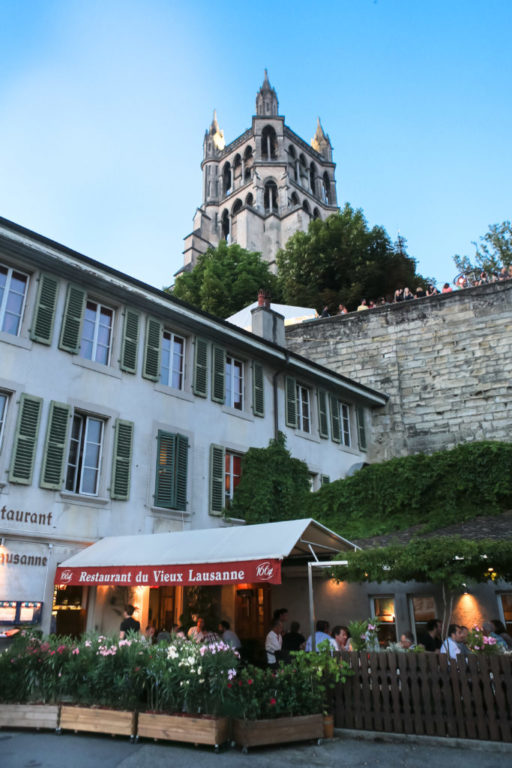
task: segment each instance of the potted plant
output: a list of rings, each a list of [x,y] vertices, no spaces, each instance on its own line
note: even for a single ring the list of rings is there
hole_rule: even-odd
[[[146,697],[147,711],[138,713],[138,736],[143,737],[206,744],[217,747],[230,739],[230,723],[228,715],[228,701],[231,697],[229,683],[236,676],[239,657],[237,651],[221,641],[217,641],[200,645],[185,639],[177,638],[168,646],[160,646],[154,649],[146,669]]]
[[[287,665],[281,664],[277,670],[247,667],[230,684],[235,692],[234,703],[239,716],[233,721],[233,739],[245,750],[250,747],[295,741],[321,738],[324,733],[323,715],[330,714],[330,692],[339,681],[345,682],[347,675],[352,673],[347,663],[331,653],[328,644],[320,644],[318,652],[313,653],[299,652],[292,654],[292,662]]]

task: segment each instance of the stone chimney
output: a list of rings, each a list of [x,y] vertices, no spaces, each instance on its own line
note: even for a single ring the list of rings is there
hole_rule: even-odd
[[[284,316],[271,309],[270,296],[260,289],[258,293],[258,306],[251,310],[252,320],[252,333],[259,336],[280,346],[285,346]]]

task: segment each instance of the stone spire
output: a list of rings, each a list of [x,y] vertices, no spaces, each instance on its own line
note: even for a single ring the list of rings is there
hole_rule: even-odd
[[[325,133],[321,124],[320,118],[317,119],[317,127],[315,135],[311,140],[311,144],[312,148],[328,160],[332,160],[332,148],[329,137]]]
[[[216,150],[222,151],[225,146],[224,132],[219,127],[216,112],[214,109],[212,122],[209,129],[208,133],[212,140],[214,146]]]
[[[276,92],[274,88],[272,88],[269,82],[267,69],[265,69],[264,80],[256,98],[256,114],[259,116],[277,116],[278,112],[278,101]]]

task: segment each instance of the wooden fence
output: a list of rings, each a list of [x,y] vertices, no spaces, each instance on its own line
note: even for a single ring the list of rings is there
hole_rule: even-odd
[[[386,732],[512,742],[512,657],[502,655],[472,656],[455,661],[447,659],[446,655],[430,653],[354,652],[343,652],[341,656],[355,672],[344,684],[338,684],[335,693],[335,727]]]

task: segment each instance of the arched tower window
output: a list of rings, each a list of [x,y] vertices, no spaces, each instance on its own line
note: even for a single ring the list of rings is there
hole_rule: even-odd
[[[303,187],[307,187],[307,179],[308,175],[305,155],[301,153],[299,157],[299,182]]]
[[[237,154],[234,159],[233,166],[233,176],[234,186],[239,186],[242,182],[242,160],[240,154]]]
[[[322,198],[324,203],[329,204],[330,202],[330,183],[329,178],[327,172],[324,172],[322,179]]]
[[[265,126],[262,133],[261,144],[261,154],[263,159],[268,160],[273,160],[277,158],[277,138],[275,130],[272,126]]]
[[[291,144],[288,149],[288,154],[290,170],[289,172],[292,179],[296,182],[298,181],[298,176],[297,159],[295,149]]]
[[[233,205],[231,214],[233,218],[242,208],[243,206],[242,200],[239,197]]]
[[[316,195],[316,174],[317,176],[315,164],[311,162],[309,171],[310,187],[312,194]]]
[[[292,206],[296,206],[299,205],[299,200],[298,196],[296,192],[293,192],[291,196],[290,201]]]
[[[229,214],[227,210],[224,210],[221,221],[222,233],[222,237],[229,243],[230,227]]]
[[[252,173],[253,159],[254,161],[253,153],[253,149],[251,145],[248,145],[244,152],[244,161],[243,165],[244,169],[244,182],[250,181]]]
[[[252,193],[249,193],[246,197],[245,204],[248,206],[253,206],[253,197]]]
[[[230,162],[226,162],[223,168],[223,194],[228,195],[231,191],[232,178]]]
[[[265,182],[264,195],[264,204],[265,212],[268,213],[273,212],[277,213],[278,209],[277,200],[277,186],[274,180],[268,180]]]
[[[303,205],[302,207],[305,212],[309,215],[310,215],[310,208],[309,204],[307,200],[305,200],[303,201]]]
[[[316,206],[313,211],[313,219],[315,220],[320,218],[320,213],[318,208]]]

